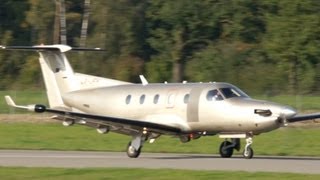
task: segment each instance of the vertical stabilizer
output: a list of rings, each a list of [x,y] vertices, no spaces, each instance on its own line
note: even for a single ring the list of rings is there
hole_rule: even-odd
[[[41,68],[46,88],[50,107],[65,107],[61,96],[65,93],[76,90],[78,90],[78,84],[75,78],[73,70],[68,61],[64,53],[65,52],[71,49],[67,46],[63,45],[53,45],[58,49],[47,49],[39,50],[40,57],[39,58]],[[51,46],[40,46],[43,47],[53,47]]]

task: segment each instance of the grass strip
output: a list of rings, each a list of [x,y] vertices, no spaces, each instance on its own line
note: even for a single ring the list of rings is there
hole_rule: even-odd
[[[51,168],[30,168],[8,167],[0,167],[0,175],[1,179],[31,179],[35,180],[40,179],[66,179],[70,180],[87,179],[115,179],[113,180],[122,179],[136,179],[145,180],[154,179],[159,180],[176,179],[191,180],[195,179],[199,180],[216,179],[222,179],[226,180],[231,179],[239,179],[237,180],[246,179],[288,179],[292,180],[301,179],[316,180],[320,179],[320,175],[301,174],[285,173],[244,172],[216,171],[200,171],[182,170],[160,169],[141,169],[109,168],[85,168],[81,169]]]
[[[95,129],[78,125],[68,127],[64,127],[59,123],[28,123],[24,122],[10,123],[0,122],[0,149],[32,149],[55,150],[69,150],[92,151],[125,151],[127,143],[131,140],[131,137],[113,133],[105,134],[98,134]],[[259,135],[254,137],[254,142],[252,146],[256,155],[274,155],[297,156],[320,156],[320,127],[316,128],[283,128],[272,132]],[[181,153],[195,153],[218,154],[219,145],[223,141],[216,136],[203,137],[188,143],[182,143],[176,138],[165,136],[161,136],[154,144],[145,143],[142,152]],[[242,151],[234,153],[237,154],[242,154]],[[242,148],[245,142],[242,139]]]

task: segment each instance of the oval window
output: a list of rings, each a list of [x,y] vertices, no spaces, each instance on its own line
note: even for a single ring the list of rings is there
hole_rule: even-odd
[[[142,95],[140,98],[140,104],[143,104],[145,100],[145,95]]]
[[[154,96],[153,103],[156,104],[158,103],[159,99],[159,94],[158,94]]]
[[[186,105],[189,101],[189,96],[191,95],[187,94],[184,96],[184,102]]]
[[[131,100],[131,95],[129,95],[127,96],[125,102],[126,100],[126,104],[129,104]]]

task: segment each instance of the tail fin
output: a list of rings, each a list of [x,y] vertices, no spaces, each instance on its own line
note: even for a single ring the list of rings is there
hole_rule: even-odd
[[[98,77],[74,72],[65,54],[65,52],[72,50],[72,48],[66,45],[42,45],[38,46],[27,47],[23,46],[0,46],[2,49],[13,50],[34,50],[38,51],[40,55],[39,60],[47,92],[50,107],[53,108],[57,107],[62,108],[69,108],[63,103],[62,95],[68,92],[85,89],[126,84],[130,84],[127,82],[119,81],[111,79]],[[92,50],[100,50],[98,49],[94,49],[74,48],[74,50],[79,50],[83,51]]]
[[[72,48],[64,45],[57,45],[55,46],[45,46],[48,47],[55,47],[59,50],[52,49],[40,50],[39,53],[40,55],[39,60],[46,88],[50,107],[63,107],[65,106],[62,99],[61,95],[67,92],[79,90],[78,84],[74,76],[74,72],[67,59],[64,53]]]

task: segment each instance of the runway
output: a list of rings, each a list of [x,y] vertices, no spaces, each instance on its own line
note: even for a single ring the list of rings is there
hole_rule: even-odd
[[[183,154],[142,153],[139,158],[135,159],[128,158],[124,152],[92,152],[70,151],[16,150],[0,150],[0,166],[19,167],[50,167],[77,168],[110,167],[133,168],[144,168],[157,169],[161,168],[172,169],[203,170],[216,170],[237,171],[260,172],[286,172],[295,173],[316,174],[320,174],[320,158],[308,157],[301,157],[255,156],[254,159],[248,160],[241,157],[235,157],[227,159],[223,159],[216,155]]]

